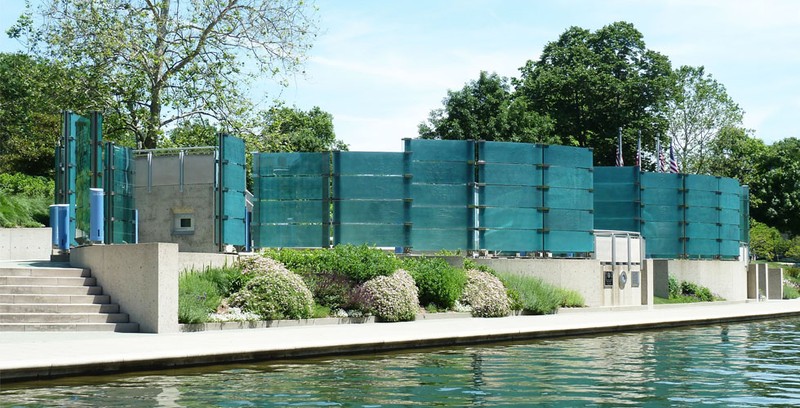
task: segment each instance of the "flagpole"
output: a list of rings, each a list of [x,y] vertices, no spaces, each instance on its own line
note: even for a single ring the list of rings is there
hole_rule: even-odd
[[[656,141],[656,164],[655,169],[658,173],[662,172],[661,153],[662,155],[661,150],[660,140],[657,136]]]
[[[638,136],[637,151],[636,166],[641,168],[641,130],[638,130]]]

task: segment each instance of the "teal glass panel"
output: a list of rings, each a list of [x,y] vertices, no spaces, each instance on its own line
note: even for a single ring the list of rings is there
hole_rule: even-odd
[[[720,245],[720,256],[724,258],[737,258],[740,254],[740,243],[738,239],[736,240],[723,240],[719,243]]]
[[[320,199],[327,195],[328,185],[328,178],[317,176],[291,176],[287,177],[255,177],[256,191],[256,196],[264,200],[289,199]]]
[[[594,187],[593,198],[595,203],[602,202],[634,202],[640,200],[640,191],[638,187],[632,184],[612,183],[599,183],[595,182]]]
[[[254,159],[254,172],[261,176],[308,175],[328,175],[330,172],[330,153],[260,153],[253,155]]]
[[[596,215],[594,222],[594,228],[598,230],[614,230],[640,232],[640,223],[638,220],[628,217],[619,218],[609,217],[597,217]]]
[[[525,143],[503,142],[478,142],[478,152],[480,160],[489,163],[529,164],[532,165],[542,163],[542,147],[539,145]]]
[[[741,190],[738,180],[731,178],[723,177],[718,178],[719,184],[719,190],[723,193],[728,194],[739,195]]]
[[[694,257],[705,258],[714,258],[719,255],[720,247],[720,243],[715,239],[696,239],[690,238],[686,243],[686,256],[690,258]]]
[[[720,228],[716,224],[704,223],[691,223],[691,222],[686,225],[686,235],[690,240],[697,239],[717,239],[720,234]]]
[[[542,147],[544,159],[544,163],[555,166],[586,168],[593,168],[593,157],[592,150],[585,148],[557,145],[548,145]]]
[[[641,193],[641,200],[644,205],[683,205],[683,193],[677,189],[666,189],[649,187],[642,190]]]
[[[320,200],[310,200],[302,201],[289,200],[285,201],[257,201],[260,210],[253,215],[252,223],[321,223],[324,217],[324,212],[329,211],[327,203]]]
[[[109,143],[106,144],[104,173],[105,231],[105,243],[115,244],[132,243],[135,241],[135,225],[134,174],[133,155],[131,149],[118,146]]]
[[[93,144],[91,132],[91,122],[89,118],[74,114],[69,115],[70,120],[71,134],[74,138],[75,156],[75,185],[74,194],[75,198],[74,207],[74,231],[72,235],[75,244],[81,244],[88,240],[90,212],[90,190],[93,186],[93,171],[92,164]]]
[[[404,241],[404,225],[378,224],[349,224],[345,226],[334,226],[334,244],[352,244],[356,245],[365,244],[372,246],[383,247],[404,247],[409,246]]]
[[[683,221],[683,208],[676,206],[654,205],[644,205],[642,208],[642,220],[649,222],[678,222]]]
[[[730,209],[735,210],[738,212],[741,204],[741,200],[740,195],[736,194],[723,193],[719,195],[719,206],[723,209]]]
[[[541,169],[531,165],[521,164],[503,164],[487,163],[478,167],[478,176],[481,183],[496,185],[531,186],[537,186],[542,184],[542,173]]]
[[[465,228],[459,229],[436,229],[422,228],[414,226],[411,231],[411,247],[416,251],[462,250],[473,248],[473,239],[472,232]]]
[[[687,206],[693,207],[719,207],[719,198],[718,194],[714,191],[692,190],[686,191],[685,202]]]
[[[550,231],[544,235],[544,250],[556,254],[564,254],[580,252],[594,252],[594,237],[592,233],[588,231]]]
[[[653,221],[651,222],[645,222],[642,227],[642,231],[648,242],[649,246],[649,239],[670,238],[679,241],[679,238],[683,236],[683,230],[682,225],[678,222]]]
[[[749,237],[750,233],[749,200],[749,186],[742,186],[740,196],[741,200],[740,215],[740,234],[741,232],[740,241],[747,243],[751,242]],[[721,220],[723,217],[721,214]]]
[[[591,169],[552,166],[543,170],[543,186],[580,189],[593,189],[593,179]]]
[[[595,184],[600,183],[607,183],[629,185],[634,185],[638,177],[636,167],[597,166],[593,168]]]
[[[719,213],[719,222],[723,224],[740,224],[740,215],[738,210],[722,209]]]
[[[481,228],[499,229],[538,229],[543,227],[543,218],[542,214],[539,210],[532,208],[490,208],[481,209],[479,214],[480,224]]]
[[[688,222],[696,222],[715,223],[719,222],[719,211],[714,208],[702,207],[687,207],[685,214],[685,220]]]
[[[679,174],[665,173],[658,173],[642,172],[640,181],[641,185],[645,190],[653,188],[664,189],[673,189],[675,190],[683,188],[683,175]]]
[[[590,231],[594,229],[594,222],[592,213],[589,211],[557,209],[552,209],[544,215],[544,228],[554,231]]]
[[[402,201],[355,200],[347,200],[345,201],[339,201],[334,203],[335,209],[335,222],[343,224],[358,223],[393,224],[403,225],[405,221],[404,214],[404,209],[407,204]],[[340,229],[347,229],[348,225],[342,225]]]
[[[543,206],[543,198],[544,192],[534,187],[506,186],[487,185],[480,188],[480,205],[484,206],[497,207],[537,208]]]
[[[564,209],[591,210],[594,208],[594,204],[593,195],[591,191],[587,189],[550,188],[544,191],[545,197],[544,207]]]
[[[473,199],[472,188],[464,184],[411,184],[410,189],[414,206],[460,206],[464,207],[472,202]]]
[[[738,224],[733,225],[727,224],[722,224],[719,228],[719,238],[725,240],[733,240],[738,241],[740,237],[740,229]]]
[[[360,199],[404,199],[404,178],[401,176],[339,176],[334,178],[334,198],[341,200]]]
[[[334,173],[338,175],[402,175],[404,172],[403,153],[369,152],[351,152],[337,151],[333,152],[334,166]]]
[[[465,162],[450,162],[442,161],[436,162],[432,161],[420,162],[415,161],[411,163],[413,177],[412,183],[435,184],[466,184],[473,182],[472,165]]]
[[[474,141],[450,140],[418,139],[407,139],[405,142],[405,151],[411,153],[411,160],[416,161],[474,161],[475,153]]]
[[[418,229],[433,228],[437,229],[441,228],[446,229],[450,228],[455,229],[463,229],[468,227],[472,218],[472,210],[465,207],[424,207],[413,205],[410,210],[411,218],[413,225],[412,231]]]
[[[258,226],[254,233],[254,237],[258,243],[258,247],[265,248],[298,247],[328,247],[329,243],[329,231],[327,225],[294,224],[284,225],[271,225],[267,224]]]
[[[228,135],[219,135],[219,152],[220,156],[219,169],[220,175],[219,186],[221,194],[220,199],[221,206],[217,210],[221,222],[220,227],[221,231],[218,243],[244,246],[246,242],[246,236],[245,232],[246,224],[245,220],[247,211],[245,203],[246,177],[245,173],[246,163],[245,145],[244,140]]]
[[[543,251],[543,235],[535,230],[522,230],[508,229],[498,230],[490,230],[480,231],[479,235],[480,249],[485,249],[491,251],[497,251],[518,252],[523,251],[527,252],[532,251]]]
[[[595,224],[599,219],[606,218],[627,218],[634,219],[639,218],[639,204],[634,202],[600,202],[595,204],[594,208]]]
[[[690,190],[719,191],[719,178],[714,176],[702,175],[689,174],[684,176],[685,178],[685,189]]]
[[[646,257],[651,258],[679,258],[683,256],[683,246],[678,237],[666,237],[662,238],[646,238]]]

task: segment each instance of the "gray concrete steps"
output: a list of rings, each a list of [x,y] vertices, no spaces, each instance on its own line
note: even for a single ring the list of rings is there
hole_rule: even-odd
[[[110,296],[103,294],[103,290],[87,269],[75,268],[38,267],[13,266],[0,268],[0,331],[102,331],[135,332],[139,330],[138,324],[130,322],[128,314],[120,313],[120,305],[111,303]]]
[[[0,314],[5,313],[17,314],[22,313],[119,313],[120,309],[118,304],[62,304],[32,303],[14,303],[8,304],[0,303]]]
[[[98,332],[119,332],[132,333],[139,332],[139,327],[138,323],[63,323],[41,324],[11,323],[6,324],[0,323],[0,332],[83,332],[87,331]]]

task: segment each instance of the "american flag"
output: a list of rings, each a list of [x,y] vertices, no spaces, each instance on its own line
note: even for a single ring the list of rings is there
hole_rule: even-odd
[[[664,172],[665,169],[664,156],[663,152],[661,148],[660,141],[658,138],[656,141],[656,149],[657,153],[656,164],[656,172],[660,172],[658,173]]]
[[[669,167],[670,173],[677,173],[679,172],[677,160],[675,156],[675,154],[673,144],[673,140],[671,137],[670,144],[670,152]]]
[[[618,143],[616,151],[616,166],[620,167],[624,166],[623,156],[622,155],[622,128],[619,128]]]

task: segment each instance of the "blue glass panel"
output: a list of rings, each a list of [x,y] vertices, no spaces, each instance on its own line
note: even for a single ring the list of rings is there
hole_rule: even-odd
[[[538,145],[525,143],[503,142],[479,142],[478,145],[479,156],[480,160],[490,163],[538,164],[542,163],[542,148]]]
[[[442,161],[436,162],[432,161],[420,162],[414,162],[411,163],[413,178],[412,183],[435,184],[466,184],[472,182],[474,177],[472,171],[473,167],[465,162],[450,162]]]
[[[334,173],[341,175],[402,175],[404,172],[403,153],[369,152],[350,152],[338,151],[334,153]]]
[[[452,184],[412,184],[410,188],[414,206],[460,206],[464,207],[473,202],[472,192],[472,188],[466,185]]]
[[[415,205],[411,207],[411,220],[413,224],[413,229],[437,228],[458,228],[462,229],[468,227],[473,216],[473,210],[465,207],[423,207]]]
[[[502,230],[492,230],[480,231],[480,248],[492,251],[512,251],[516,252],[523,251],[543,251],[543,235],[535,230],[524,230],[504,229]]]
[[[531,208],[486,208],[480,210],[480,226],[484,228],[499,228],[522,229],[535,229],[542,228],[543,224],[543,218],[542,214],[539,210]]]
[[[543,201],[544,191],[533,187],[507,186],[488,185],[480,188],[480,204],[485,206],[498,207],[508,207],[535,208],[543,206]]]
[[[414,226],[411,232],[411,245],[414,250],[421,251],[456,250],[472,249],[473,245],[473,232],[466,229],[431,229],[421,228]]]
[[[335,178],[334,187],[334,197],[341,200],[360,199],[404,199],[404,180],[402,176],[339,176]]]
[[[554,208],[567,209],[590,210],[594,208],[594,202],[592,192],[586,189],[551,188],[545,191],[545,207]]]
[[[580,189],[593,189],[593,181],[592,172],[588,169],[579,168],[561,167],[554,166],[544,169],[543,174],[543,184],[550,187],[556,187]]]
[[[542,174],[541,169],[531,165],[521,164],[498,164],[488,163],[478,167],[479,181],[482,183],[497,185],[532,186],[542,185]]]
[[[568,146],[554,145],[543,146],[544,163],[556,166],[587,168],[592,168],[593,164],[593,155],[591,149]]]
[[[406,152],[411,152],[413,161],[473,161],[475,154],[474,142],[470,141],[452,140],[414,139],[408,139],[406,142]]]
[[[591,232],[577,231],[550,231],[544,235],[544,250],[552,253],[561,254],[579,252],[594,252],[594,237]]]
[[[348,200],[335,202],[335,213],[336,217],[335,221],[342,224],[355,223],[399,224],[401,225],[405,222],[404,215],[404,208],[407,204],[402,201],[357,200]]]

